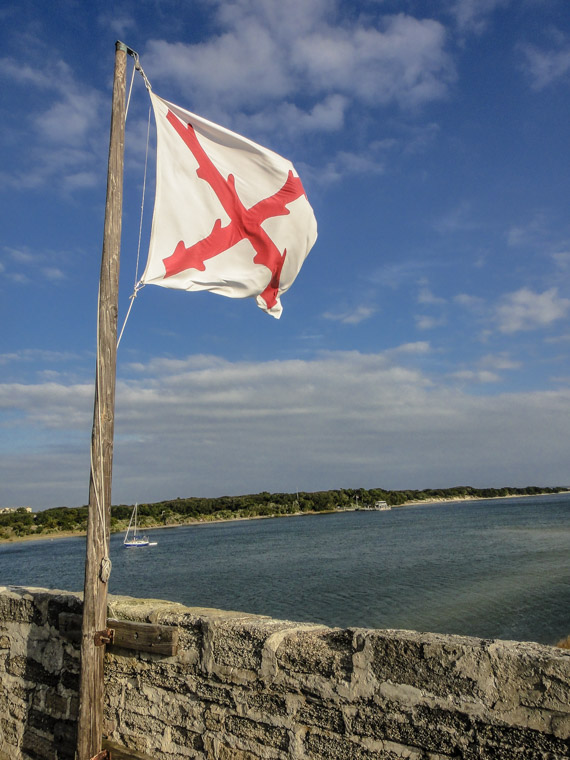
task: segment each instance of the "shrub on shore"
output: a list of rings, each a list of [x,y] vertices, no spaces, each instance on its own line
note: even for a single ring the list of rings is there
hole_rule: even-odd
[[[339,489],[328,491],[281,493],[264,492],[239,496],[225,496],[214,498],[190,497],[152,503],[139,503],[139,524],[142,529],[168,524],[185,524],[196,520],[203,521],[261,516],[278,516],[303,512],[328,512],[340,509],[348,509],[378,501],[386,501],[389,506],[400,506],[409,503],[480,498],[487,499],[570,491],[562,487],[514,487],[478,489],[470,486],[459,486],[454,488],[396,491],[390,491],[379,488],[367,489]],[[87,525],[87,506],[73,508],[63,507],[53,508],[34,513],[19,508],[0,515],[0,540],[16,540],[29,536],[85,533]],[[132,505],[112,505],[111,512],[111,532],[125,530],[131,517]]]

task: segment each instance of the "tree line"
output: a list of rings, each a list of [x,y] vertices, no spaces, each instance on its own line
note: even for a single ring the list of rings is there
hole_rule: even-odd
[[[176,525],[199,521],[275,516],[314,512],[328,512],[373,504],[377,501],[385,501],[391,506],[401,506],[413,501],[430,501],[442,499],[489,498],[564,492],[570,489],[562,487],[512,487],[480,489],[468,486],[458,486],[453,488],[393,491],[380,488],[368,489],[342,489],[312,492],[278,493],[263,492],[256,494],[210,498],[195,497],[179,498],[152,503],[140,503],[138,511],[140,528],[147,528],[165,525]],[[53,508],[34,513],[28,512],[23,508],[0,515],[0,540],[62,533],[81,533],[86,531],[88,506],[71,508],[63,507]],[[120,504],[111,507],[111,532],[125,531],[134,505]]]

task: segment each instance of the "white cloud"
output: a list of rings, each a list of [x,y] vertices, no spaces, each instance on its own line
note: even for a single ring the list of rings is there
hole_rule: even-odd
[[[501,380],[500,376],[495,373],[488,370],[460,370],[451,374],[451,377],[457,380],[473,383],[495,383]]]
[[[570,269],[570,251],[561,251],[556,253],[552,254],[552,257],[555,262],[556,266],[561,270],[565,270]]]
[[[26,271],[10,271],[8,275],[15,281],[24,284],[34,281],[37,282],[43,277],[51,282],[57,282],[65,279],[66,275],[64,271],[61,267],[45,262],[51,262],[56,256],[53,252],[47,253],[42,251],[33,253],[26,248],[15,248],[4,246],[4,250],[13,264]],[[33,271],[33,278],[28,275],[29,271]],[[58,254],[57,259],[62,258]]]
[[[49,88],[53,86],[49,72],[40,67],[36,68],[27,64],[22,63],[12,58],[6,57],[0,60],[0,75],[10,81],[25,84],[44,89]],[[68,71],[62,62],[59,62],[54,73],[61,73]]]
[[[548,233],[549,223],[543,212],[537,212],[524,225],[514,225],[508,230],[507,237],[508,245],[514,247],[522,247],[535,246],[543,242]]]
[[[522,366],[520,361],[512,360],[507,352],[501,352],[497,354],[488,354],[482,357],[479,362],[481,366],[488,367],[497,370],[511,370],[518,369]]]
[[[48,280],[52,282],[59,281],[66,279],[66,275],[60,268],[56,267],[43,267],[42,272],[43,276]]]
[[[372,272],[369,278],[373,283],[394,289],[398,288],[412,280],[416,280],[421,277],[427,266],[425,259],[408,259],[408,260],[387,264]]]
[[[114,501],[156,500],[178,496],[235,494],[262,491],[331,488],[349,484],[395,488],[427,487],[430,483],[492,485],[566,482],[570,431],[566,423],[570,389],[547,392],[472,395],[398,363],[398,351],[368,355],[355,352],[330,352],[309,361],[230,362],[208,355],[181,360],[155,359],[133,375],[133,368],[126,367],[117,388]],[[34,385],[0,384],[0,404],[5,441],[0,462],[3,503],[28,503],[37,506],[74,505],[86,503],[92,403],[92,385],[50,382]],[[494,381],[490,368],[460,378],[465,386]],[[420,362],[427,349],[426,343],[399,347],[408,362],[416,350]]]
[[[513,293],[507,294],[496,308],[496,318],[499,330],[504,333],[512,333],[522,330],[527,330],[545,327],[566,316],[570,310],[570,299],[559,296],[557,288],[553,287],[541,293],[535,292],[527,288],[523,288]]]
[[[320,28],[296,42],[294,48],[295,58],[313,88],[318,91],[333,88],[352,95],[366,102],[383,103],[394,101],[405,107],[418,105],[445,96],[448,82],[453,78],[453,67],[443,50],[445,39],[445,29],[437,22],[425,19],[419,20],[403,14],[385,18],[379,29],[361,26]]]
[[[0,410],[21,410],[25,419],[23,423],[35,428],[53,430],[84,429],[92,417],[93,392],[91,385],[87,384],[73,386],[67,386],[53,382],[38,385],[17,383],[0,384]],[[10,422],[3,426],[10,428]],[[23,421],[19,418],[18,425]]]
[[[332,94],[315,103],[309,110],[304,110],[292,103],[273,104],[269,107],[251,114],[238,114],[235,118],[235,127],[238,132],[247,134],[269,132],[278,124],[279,130],[293,136],[301,133],[337,131],[343,127],[345,112],[349,102],[347,98],[339,94]]]
[[[472,32],[478,34],[485,30],[488,24],[489,18],[497,8],[508,6],[510,0],[455,0],[451,8],[451,12],[455,18],[459,30],[463,32]]]
[[[427,341],[417,341],[400,345],[388,353],[393,354],[400,354],[423,355],[431,352],[431,344]]]
[[[4,249],[10,256],[12,259],[18,263],[30,264],[34,264],[36,261],[36,255],[31,253],[28,249],[17,249],[5,246]]]
[[[446,303],[445,299],[434,295],[430,289],[426,286],[422,286],[419,292],[418,297],[418,303],[429,305],[440,305]]]
[[[458,304],[472,311],[477,312],[482,311],[485,305],[485,302],[483,298],[469,294],[461,293],[454,296],[453,301]]]
[[[269,5],[262,0],[238,0],[231,4],[212,2],[217,9],[218,35],[198,44],[172,43],[157,39],[149,41],[144,55],[145,69],[150,79],[162,87],[173,82],[178,92],[192,99],[198,110],[205,110],[212,118],[236,120],[249,118],[261,128],[284,126],[285,130],[340,129],[347,102],[384,103],[395,102],[404,108],[415,107],[446,96],[448,85],[456,78],[453,63],[445,50],[446,34],[442,23],[428,19],[418,19],[402,14],[381,17],[378,21],[347,20],[339,14],[336,4],[330,2],[289,0]],[[293,103],[302,94],[303,106]],[[296,118],[284,120],[288,113]]]
[[[555,336],[550,336],[546,337],[544,342],[554,344],[561,343],[570,342],[570,332]]]
[[[423,330],[427,330],[442,326],[446,324],[446,319],[443,317],[436,317],[425,315],[417,315],[416,318],[416,325],[418,329]]]
[[[187,95],[204,107],[211,106],[218,98],[227,113],[237,108],[258,105],[268,99],[281,100],[292,92],[293,84],[290,71],[281,60],[282,54],[277,41],[254,19],[244,19],[235,30],[223,34],[209,41],[193,45],[155,40],[149,42],[144,56],[145,70],[152,82],[174,82],[180,92]]]
[[[22,122],[20,137],[26,137],[16,169],[3,171],[2,180],[5,185],[19,189],[31,189],[40,187],[49,182],[53,187],[70,191],[91,186],[104,175],[106,136],[102,131],[103,96],[99,91],[78,80],[75,74],[63,60],[44,60],[36,69],[13,58],[5,58],[0,61],[0,76],[14,84],[41,91],[42,97],[35,101],[43,104]]]
[[[115,11],[112,13],[105,13],[100,15],[98,21],[100,26],[106,30],[112,30],[121,40],[129,32],[136,29],[137,24],[135,18],[131,17],[126,14],[119,11]]]
[[[546,88],[552,84],[564,79],[570,80],[570,44],[566,44],[559,49],[542,50],[532,45],[523,45],[521,49],[525,59],[524,68],[529,78],[532,89],[539,91]]]
[[[383,174],[385,169],[384,162],[377,159],[372,145],[370,150],[359,153],[353,153],[345,151],[340,151],[323,167],[316,169],[309,167],[304,168],[303,175],[310,179],[313,184],[328,185],[339,181],[350,175],[376,175]]]
[[[453,208],[436,220],[433,225],[435,230],[443,234],[470,231],[475,230],[480,228],[480,224],[476,222],[472,219],[471,208],[468,202],[463,201],[457,206]]]
[[[66,193],[71,193],[77,190],[96,186],[100,179],[100,177],[96,171],[79,171],[75,173],[71,173],[64,177],[62,184],[63,188]]]
[[[336,312],[325,312],[322,316],[326,319],[334,321],[338,321],[343,324],[356,325],[372,317],[376,312],[376,307],[361,305],[353,309]]]

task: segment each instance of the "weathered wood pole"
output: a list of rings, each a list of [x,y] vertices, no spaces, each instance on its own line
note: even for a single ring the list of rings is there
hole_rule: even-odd
[[[95,396],[91,449],[91,473],[90,478],[81,652],[81,669],[77,753],[77,760],[90,760],[101,751],[102,741],[104,686],[104,663],[105,645],[96,644],[96,634],[106,629],[107,607],[107,584],[110,567],[109,558],[110,517],[116,373],[118,297],[122,202],[125,117],[126,61],[127,47],[118,41],[116,45],[104,231],[98,307],[98,327]]]

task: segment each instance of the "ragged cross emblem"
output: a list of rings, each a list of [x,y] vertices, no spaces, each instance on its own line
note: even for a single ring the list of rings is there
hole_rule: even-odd
[[[271,273],[270,281],[261,295],[269,310],[276,304],[282,268],[286,257],[286,249],[281,253],[273,241],[263,228],[261,223],[272,217],[289,215],[288,204],[305,194],[300,178],[289,171],[285,183],[275,194],[258,202],[248,209],[243,205],[236,191],[234,175],[230,174],[226,180],[208,157],[198,140],[194,128],[189,124],[184,124],[169,110],[167,119],[198,161],[197,177],[209,183],[231,221],[224,228],[220,219],[216,220],[208,236],[188,247],[181,240],[171,255],[163,260],[166,269],[165,278],[191,268],[205,271],[205,261],[218,255],[244,239],[248,239],[255,251],[253,262],[266,267]]]

